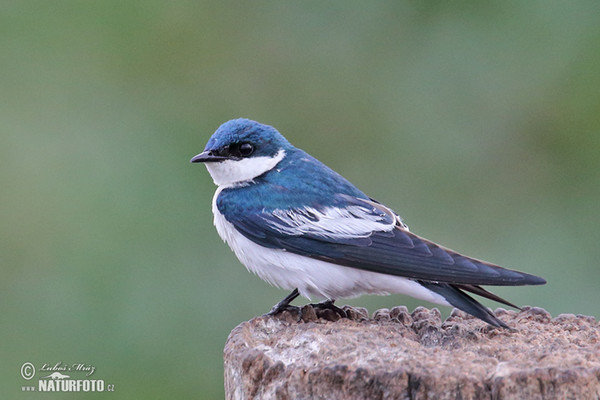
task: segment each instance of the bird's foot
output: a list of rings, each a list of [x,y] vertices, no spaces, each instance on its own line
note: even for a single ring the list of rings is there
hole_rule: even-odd
[[[297,322],[311,320],[319,318],[323,318],[330,321],[335,321],[341,318],[348,318],[346,311],[334,305],[334,300],[327,300],[319,303],[307,305],[303,307],[292,306],[290,304],[295,298],[299,296],[299,290],[296,288],[287,296],[278,303],[267,313],[263,316],[274,316],[283,312],[284,311],[288,311],[293,315],[297,315]]]
[[[322,302],[314,304],[309,304],[314,308],[317,315],[322,314],[327,314],[328,310],[339,316],[341,318],[348,318],[346,311],[334,305],[335,300],[327,300]],[[328,319],[330,318],[325,318]]]
[[[273,316],[282,312],[286,310],[290,311],[294,311],[300,313],[300,307],[294,306],[289,305],[295,298],[299,296],[298,288],[296,288],[287,296],[274,306],[272,308],[269,312],[264,315],[267,316]]]

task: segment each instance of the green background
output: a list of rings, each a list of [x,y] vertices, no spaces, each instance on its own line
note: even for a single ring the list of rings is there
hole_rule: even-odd
[[[215,233],[210,206],[215,187],[203,166],[189,164],[221,122],[245,116],[275,126],[291,141],[337,170],[367,193],[400,213],[414,232],[469,255],[546,277],[547,286],[495,290],[517,304],[542,306],[553,314],[580,313],[598,317],[600,240],[600,1],[589,1],[330,2],[2,1],[0,7],[0,385],[3,398],[36,399],[49,396],[22,392],[21,364],[82,362],[96,366],[94,377],[115,385],[115,393],[77,395],[73,398],[223,398],[222,350],[229,331],[239,323],[266,311],[286,294],[249,274]],[[383,297],[367,296],[347,302],[374,309],[404,304],[411,308],[428,304],[396,295]]]

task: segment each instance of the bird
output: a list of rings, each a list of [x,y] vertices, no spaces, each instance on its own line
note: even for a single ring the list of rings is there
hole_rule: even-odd
[[[292,292],[273,307],[268,314],[273,315],[291,307],[290,303],[300,295],[310,300],[318,299],[323,307],[339,310],[334,304],[337,299],[357,297],[366,294],[404,294],[430,303],[455,307],[495,327],[508,328],[492,311],[473,298],[470,293],[519,309],[514,304],[484,289],[482,285],[503,286],[538,285],[546,283],[543,278],[462,255],[413,233],[398,214],[385,205],[368,196],[339,174],[301,149],[295,147],[273,127],[244,117],[224,122],[211,136],[202,152],[191,158],[190,163],[204,163],[217,188],[212,201],[214,224],[218,233],[248,270],[270,284]]]

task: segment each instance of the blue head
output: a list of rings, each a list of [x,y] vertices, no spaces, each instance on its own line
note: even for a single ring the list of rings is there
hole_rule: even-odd
[[[193,158],[191,162],[208,162],[230,160],[238,160],[243,158],[260,157],[272,157],[277,154],[280,150],[291,147],[290,143],[273,127],[266,125],[247,119],[240,118],[228,121],[221,125],[210,138],[204,150],[204,153],[208,152],[207,156],[202,159]]]
[[[221,125],[210,138],[203,152],[192,158],[191,162],[195,163],[200,162],[204,163],[216,184],[227,186],[252,179],[272,169],[284,158],[286,153],[295,148],[274,128],[251,120],[239,118],[241,119],[231,120]]]
[[[342,194],[365,199],[369,198],[343,177],[303,151],[294,147],[275,128],[247,119],[235,119],[227,122],[220,126],[209,140],[203,152],[192,158],[191,162],[204,163],[215,183],[224,190],[219,191],[218,207],[222,213],[235,208],[248,209],[254,207],[258,209],[271,209],[306,206],[319,207],[333,205],[341,198],[337,195]],[[250,182],[259,183],[251,186]]]

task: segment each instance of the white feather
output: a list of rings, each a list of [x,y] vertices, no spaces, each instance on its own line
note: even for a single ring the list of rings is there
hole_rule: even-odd
[[[311,207],[306,207],[299,211],[279,209],[273,210],[272,215],[282,222],[272,221],[268,222],[274,229],[290,235],[307,234],[312,234],[317,236],[333,238],[348,238],[365,237],[374,231],[391,231],[395,226],[395,221],[378,214],[374,208],[366,208],[367,204],[363,206],[354,205],[346,208],[327,207],[320,211]]]
[[[443,297],[425,288],[416,282],[405,278],[342,266],[306,257],[278,249],[271,249],[265,248],[249,240],[236,230],[234,226],[225,219],[216,206],[216,200],[223,187],[219,187],[214,196],[212,209],[214,216],[214,223],[220,236],[230,247],[241,262],[246,268],[274,286],[289,290],[298,289],[301,295],[308,298],[325,299],[333,299],[357,297],[363,294],[380,294],[401,293],[423,300],[443,305],[450,305]]]
[[[217,162],[209,162],[205,164],[207,169],[216,185],[220,187],[228,187],[243,182],[251,180],[274,168],[285,156],[285,150],[280,150],[274,157],[257,157],[245,158],[238,160],[229,160]]]

